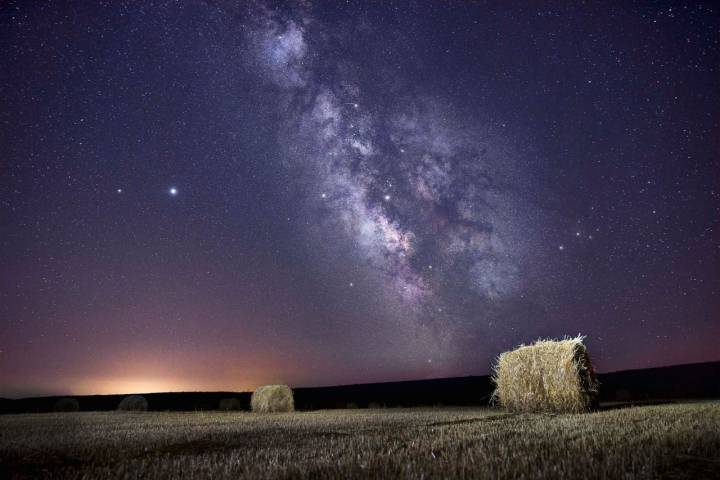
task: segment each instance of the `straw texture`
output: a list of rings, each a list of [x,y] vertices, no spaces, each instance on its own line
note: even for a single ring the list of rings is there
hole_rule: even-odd
[[[253,412],[265,413],[286,412],[290,412],[294,411],[294,402],[292,390],[286,385],[265,385],[256,389],[251,398],[251,408]]]
[[[529,346],[522,345],[514,350],[502,353],[498,358],[494,370],[493,379],[496,385],[494,399],[510,411],[521,412],[569,412],[576,413],[588,411],[596,406],[598,383],[583,341],[583,336],[558,340],[540,340]]]

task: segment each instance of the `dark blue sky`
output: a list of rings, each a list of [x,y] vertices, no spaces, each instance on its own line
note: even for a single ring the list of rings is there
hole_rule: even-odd
[[[638,3],[414,2],[352,3],[114,2],[4,2],[0,9],[0,230],[0,395],[251,388],[260,383],[283,381],[294,386],[485,374],[499,352],[539,337],[585,334],[593,360],[601,371],[719,359],[720,217],[720,15],[713,3]]]

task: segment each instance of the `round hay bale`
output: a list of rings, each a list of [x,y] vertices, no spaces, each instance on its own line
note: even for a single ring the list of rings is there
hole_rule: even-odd
[[[148,411],[148,402],[143,396],[139,395],[129,395],[122,399],[118,406],[118,410],[123,411]]]
[[[237,398],[224,398],[219,400],[219,409],[223,411],[236,411],[242,409],[240,400]]]
[[[79,403],[77,399],[70,397],[64,397],[66,398],[61,398],[56,401],[53,407],[53,411],[58,412],[78,412],[80,409]]]
[[[251,400],[251,408],[253,412],[263,413],[294,412],[294,402],[292,390],[286,385],[266,385],[257,388],[252,395]]]
[[[540,412],[577,413],[587,411],[597,406],[598,383],[583,341],[583,336],[558,340],[540,340],[529,346],[522,345],[516,349],[500,355],[494,368],[493,380],[497,386],[492,398],[510,411],[521,412]]]

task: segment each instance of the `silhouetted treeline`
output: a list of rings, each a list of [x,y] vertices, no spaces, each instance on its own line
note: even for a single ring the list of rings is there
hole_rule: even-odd
[[[493,385],[489,376],[466,377],[325,387],[297,388],[293,390],[296,410],[343,408],[437,406],[479,406],[488,404],[493,390]],[[720,398],[720,361],[694,364],[608,373],[598,375],[600,383],[600,401],[636,402],[659,400]],[[221,400],[236,399],[240,409],[249,410],[251,392],[173,392],[141,394],[147,401],[149,411],[176,411],[219,410]],[[58,401],[68,396],[55,396],[18,399],[14,400],[0,399],[0,413],[53,412]],[[80,411],[101,411],[116,410],[126,394],[75,396],[79,404]]]
[[[224,392],[170,392],[166,393],[146,393],[140,394],[148,401],[148,410],[155,411],[182,411],[205,410],[217,410],[221,399],[230,398],[239,398],[242,410],[249,409],[250,393]],[[67,396],[58,396],[27,398],[15,400],[2,399],[0,406],[2,413],[21,413],[52,412],[57,402]],[[79,403],[80,411],[102,411],[117,410],[121,401],[126,398],[127,394],[97,395],[73,396]]]

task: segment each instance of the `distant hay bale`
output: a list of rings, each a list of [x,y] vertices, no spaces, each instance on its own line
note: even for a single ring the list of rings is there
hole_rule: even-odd
[[[253,412],[263,413],[290,412],[294,412],[294,402],[292,390],[286,385],[266,385],[257,388],[252,395],[251,400],[251,408]]]
[[[123,411],[148,411],[148,402],[143,396],[139,395],[129,395],[122,399],[118,406],[118,410]]]
[[[61,398],[56,401],[53,407],[53,411],[58,412],[78,412],[80,409],[79,403],[77,399],[69,397]]]
[[[230,411],[241,410],[241,401],[237,398],[224,398],[219,400],[219,409],[225,411]]]
[[[529,346],[522,345],[518,348],[500,355],[494,368],[493,380],[497,386],[493,396],[501,405],[511,411],[522,412],[585,412],[594,407],[597,401],[598,383],[583,341],[583,336],[558,340],[540,340]]]

